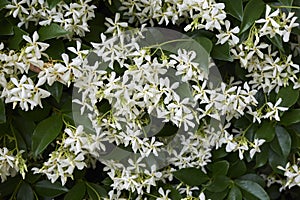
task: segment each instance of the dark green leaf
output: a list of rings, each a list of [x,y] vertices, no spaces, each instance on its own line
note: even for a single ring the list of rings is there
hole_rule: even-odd
[[[235,180],[236,185],[247,192],[261,200],[269,200],[269,197],[265,190],[257,183],[249,180]]]
[[[225,160],[221,160],[223,161],[219,161],[212,164],[211,168],[212,174],[213,176],[226,175],[228,171],[229,167],[229,162]]]
[[[31,187],[28,183],[24,182],[22,182],[22,183],[17,194],[17,200],[34,200],[34,196],[33,191]]]
[[[25,118],[31,120],[35,122],[38,122],[48,117],[52,108],[48,103],[42,101],[43,108],[40,107],[36,107],[32,110],[26,111],[24,111],[20,109],[18,110],[20,115]]]
[[[212,49],[213,45],[211,40],[206,37],[200,36],[193,38],[209,53],[210,53]]]
[[[174,135],[178,132],[178,127],[172,123],[170,122],[166,122],[163,127],[155,136],[158,137],[166,137]]]
[[[173,200],[182,200],[182,197],[178,190],[176,190],[172,185],[168,185],[163,188],[166,190],[170,190],[171,192],[170,191],[169,197]]]
[[[296,123],[300,122],[300,109],[293,109],[291,110],[290,110],[284,113],[282,117],[281,116],[281,120],[280,123],[286,126]]]
[[[4,197],[8,196],[14,192],[14,191],[18,186],[21,180],[21,177],[19,176],[14,176],[16,177],[11,177],[6,180],[5,182],[1,183],[0,184],[0,198],[6,199]],[[9,199],[8,197],[7,199]]]
[[[64,43],[62,40],[52,39],[53,40],[49,40],[46,42],[50,44],[50,46],[46,49],[45,54],[46,52],[48,56],[52,59],[57,60],[61,60],[61,55],[65,52],[65,48]]]
[[[226,195],[227,196],[229,189],[227,189],[221,192],[210,191],[206,190],[205,193],[205,195],[206,199],[211,200],[220,200],[225,199]]]
[[[261,187],[265,187],[265,183],[264,179],[260,176],[256,174],[246,174],[238,178],[241,180],[247,180],[252,181],[258,183]]]
[[[8,39],[8,47],[11,49],[15,49],[15,50],[19,49],[19,46],[20,44],[23,40],[23,35],[27,35],[29,34],[20,28],[16,26],[13,27],[14,31],[14,35]]]
[[[256,153],[256,163],[255,168],[258,168],[263,166],[267,163],[269,154],[268,149],[271,147],[267,144],[265,144],[260,147],[261,151],[262,152]]]
[[[221,2],[225,3],[225,11],[226,11],[231,15],[237,19],[241,21],[242,21],[243,13],[243,1],[241,0],[233,0],[235,1],[229,0],[221,0]]]
[[[64,193],[68,192],[68,190],[67,188],[63,186],[59,183],[58,182],[52,183],[48,180],[44,180],[37,182],[35,185],[35,190],[39,196],[48,197],[53,198],[58,196]]]
[[[294,0],[279,0],[279,3],[280,1],[282,5],[287,6],[286,9],[289,11],[292,9],[288,6],[292,6]]]
[[[242,200],[242,194],[239,188],[235,186],[233,186],[230,191],[228,195],[227,200]]]
[[[270,148],[269,151],[269,155],[268,160],[270,165],[274,172],[278,173],[283,172],[276,167],[280,166],[285,166],[286,164],[286,159],[282,157],[284,156],[278,154],[275,152]]]
[[[275,127],[273,122],[269,121],[263,121],[263,122],[260,128],[256,131],[256,135],[255,138],[264,139],[265,139],[267,143],[268,142],[272,141],[275,135]]]
[[[1,19],[0,20],[1,27],[0,30],[0,35],[12,35],[14,34],[13,25],[4,18],[3,18]]]
[[[6,6],[6,5],[10,3],[8,0],[0,0],[0,10]]]
[[[239,159],[237,160],[236,161],[231,163],[230,166],[230,167],[228,171],[228,176],[232,178],[236,178],[244,174],[247,170],[247,168],[244,161]]]
[[[55,38],[69,34],[70,33],[63,28],[57,24],[55,23],[51,23],[50,25],[41,27],[38,31],[40,39],[40,41],[44,41],[50,39]]]
[[[62,84],[58,82],[54,82],[53,85],[49,86],[50,85],[46,84],[46,89],[48,90],[58,103],[59,103],[62,95],[63,89],[63,84]]]
[[[97,200],[107,197],[107,193],[105,189],[99,185],[92,183],[90,183],[86,182],[86,186],[88,194],[91,200]]]
[[[210,185],[208,185],[207,190],[213,192],[221,192],[225,190],[230,184],[231,179],[226,176],[224,176],[220,175],[220,176],[213,177],[212,181]]]
[[[18,130],[24,139],[25,142],[28,148],[31,148],[32,139],[32,135],[36,126],[34,122],[31,120],[27,118],[21,117],[15,117],[13,123],[14,123],[14,127]]]
[[[186,184],[191,186],[200,185],[205,182],[208,181],[208,176],[199,169],[195,168],[184,168],[186,169],[181,169],[177,171],[173,172],[174,176],[179,180]]]
[[[287,158],[291,150],[291,138],[289,134],[286,129],[280,126],[276,126],[275,131],[276,131],[276,135],[279,143],[282,154],[285,157],[283,158]]]
[[[275,35],[275,36],[271,38],[268,36],[268,39],[282,52],[284,52],[285,51],[283,47],[281,36],[277,35]]]
[[[233,60],[233,59],[230,54],[230,48],[228,43],[226,43],[222,45],[217,45],[213,47],[211,54],[211,56],[215,59],[221,60],[228,61],[232,62]]]
[[[279,91],[276,98],[277,101],[280,97],[282,99],[282,103],[281,101],[280,106],[286,107],[290,107],[296,103],[298,99],[299,95],[299,90],[297,90],[293,89],[293,85],[290,84],[290,85],[286,87],[282,87]]]
[[[34,156],[36,156],[42,152],[59,134],[61,131],[63,123],[60,115],[54,115],[39,123],[33,133],[32,140],[32,149],[34,153]]]
[[[84,198],[86,191],[86,186],[84,182],[78,182],[66,195],[64,198],[66,200],[80,200],[84,199]]]
[[[5,103],[3,101],[3,99],[0,99],[0,124],[3,123],[7,122],[6,121],[5,105]]]
[[[54,8],[58,3],[62,1],[63,0],[47,0],[48,4],[50,9]]]
[[[242,33],[251,27],[255,21],[255,20],[259,19],[263,12],[265,8],[265,3],[261,0],[250,0],[247,4],[245,8],[243,17],[240,30],[240,33]]]

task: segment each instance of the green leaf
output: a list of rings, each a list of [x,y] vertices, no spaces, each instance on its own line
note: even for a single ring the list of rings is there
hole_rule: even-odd
[[[244,174],[247,170],[247,168],[244,161],[239,159],[237,160],[236,161],[231,163],[230,166],[229,170],[228,171],[228,176],[232,178],[236,178],[239,177]]]
[[[39,35],[39,37],[40,41],[44,41],[49,39],[56,38],[60,36],[63,36],[68,34],[71,33],[67,31],[63,28],[57,24],[55,23],[51,23],[50,25],[41,27],[38,31]]]
[[[91,200],[98,200],[104,198],[108,197],[107,196],[107,193],[105,189],[99,185],[92,183],[90,183],[86,182],[86,184],[87,192]]]
[[[157,137],[168,137],[174,135],[178,132],[178,127],[174,124],[171,122],[166,122],[161,130],[156,134],[154,135]]]
[[[299,123],[300,121],[300,109],[293,109],[291,110],[290,110],[284,113],[282,117],[281,116],[281,120],[280,123],[286,126],[288,126],[292,124]]]
[[[47,86],[45,86],[47,90],[48,90],[58,103],[59,103],[62,95],[63,89],[63,84],[58,82],[54,82],[50,87],[47,83],[46,85]]]
[[[169,199],[176,200],[182,200],[182,197],[178,190],[177,190],[171,185],[167,185],[163,188],[166,190],[170,190],[171,191],[168,196],[171,198]]]
[[[32,135],[36,126],[36,124],[31,120],[30,119],[18,116],[16,116],[13,121],[14,125],[14,126],[20,133],[24,139],[25,142],[28,148],[31,148],[32,139]]]
[[[276,167],[280,166],[285,166],[286,164],[286,159],[282,157],[284,156],[278,154],[270,148],[269,151],[269,155],[268,160],[270,165],[274,172],[278,173],[283,172]]]
[[[32,148],[35,157],[43,151],[59,134],[61,131],[63,124],[62,120],[60,115],[54,115],[44,120],[38,124],[33,133],[32,140]]]
[[[240,30],[240,33],[242,33],[251,27],[255,21],[255,20],[259,19],[263,12],[265,8],[265,3],[261,0],[250,0],[247,4],[245,8],[243,17]]]
[[[240,21],[242,21],[243,15],[243,1],[241,0],[233,0],[235,1],[229,0],[221,0],[221,2],[225,3],[225,11]]]
[[[194,38],[208,53],[210,53],[212,49],[213,45],[211,40],[206,37],[202,36],[199,36]]]
[[[12,35],[14,34],[13,25],[9,22],[5,19],[7,18],[3,18],[1,19],[0,20],[1,27],[0,30],[0,35]]]
[[[273,122],[271,121],[263,121],[263,122],[260,128],[256,131],[256,135],[255,138],[264,139],[265,139],[267,143],[268,142],[272,141],[275,135],[275,127]]]
[[[63,0],[47,0],[48,4],[50,9],[54,8],[58,3],[62,1]]]
[[[5,103],[3,101],[3,99],[0,99],[0,124],[3,123],[7,122],[6,121],[5,105]]]
[[[212,181],[210,185],[208,185],[207,190],[213,192],[221,192],[225,190],[230,184],[231,179],[226,176],[221,175],[219,176],[214,177],[213,176]]]
[[[243,190],[244,190],[249,193],[261,200],[269,200],[269,197],[265,190],[257,183],[249,180],[241,180],[237,179],[236,181],[235,179],[235,184]]]
[[[221,160],[223,161],[219,161],[212,164],[211,168],[212,174],[213,176],[226,175],[228,171],[229,167],[229,162],[225,160]]]
[[[264,179],[260,176],[256,174],[252,174],[254,173],[250,174],[246,174],[238,178],[241,180],[247,180],[252,181],[258,183],[261,187],[265,187],[265,183]]]
[[[204,183],[209,180],[208,176],[203,172],[199,169],[195,168],[185,168],[174,172],[173,173],[176,178],[186,184],[191,186],[200,185],[203,183]]]
[[[275,35],[275,36],[271,38],[272,37],[267,36],[268,39],[282,52],[286,52],[285,51],[283,47],[282,40],[281,36],[277,35]]]
[[[17,176],[13,177],[9,177],[5,182],[1,183],[0,184],[0,198],[3,199],[10,199],[8,198],[3,198],[7,196],[11,197],[9,195],[13,193],[16,188],[17,188],[20,183],[21,179],[21,176]]]
[[[8,0],[0,0],[0,10],[6,6],[6,5],[10,3]]]
[[[80,200],[84,199],[84,198],[86,191],[86,186],[84,182],[78,182],[66,195],[64,198],[64,200]]]
[[[291,138],[289,134],[286,129],[280,126],[276,126],[275,130],[278,141],[282,154],[285,157],[283,158],[287,158],[291,150]]]
[[[292,9],[290,8],[288,6],[292,6],[293,2],[293,0],[279,0],[279,3],[280,1],[282,5],[287,6],[287,9],[286,7],[287,10],[289,11]]]
[[[239,188],[235,186],[233,186],[230,191],[228,195],[227,200],[242,200],[242,194]]]
[[[28,183],[24,182],[23,181],[18,191],[17,196],[17,200],[32,200],[36,199],[34,197],[33,191],[31,187]]]
[[[14,35],[8,39],[8,47],[11,49],[15,49],[15,50],[19,49],[19,46],[20,44],[23,40],[23,35],[28,35],[28,33],[20,28],[16,26],[13,27],[14,33]]]
[[[35,189],[36,193],[40,195],[40,196],[53,198],[58,196],[69,191],[66,187],[63,186],[59,183],[58,182],[52,183],[48,180],[44,180],[37,182],[35,185]]]
[[[38,122],[48,117],[50,113],[52,108],[49,104],[44,101],[42,101],[43,108],[39,107],[35,107],[33,110],[25,111],[24,111],[20,109],[18,111],[20,115],[24,118],[29,119],[35,122]]]
[[[52,59],[57,60],[61,60],[61,56],[65,51],[65,46],[63,41],[62,40],[53,39],[49,40],[46,42],[51,45],[46,49],[45,54],[46,52],[48,56]]]
[[[270,148],[269,144],[265,144],[260,147],[261,151],[260,153],[256,153],[256,164],[254,168],[258,168],[263,166],[267,163],[269,154],[268,149]]]
[[[290,85],[286,87],[282,87],[279,91],[276,98],[277,101],[280,97],[282,99],[282,103],[281,101],[280,106],[286,107],[290,107],[296,103],[299,97],[299,90],[297,90],[293,89],[293,85],[290,84]]]
[[[232,62],[233,60],[233,59],[230,54],[230,48],[228,43],[226,43],[222,45],[217,45],[213,47],[211,54],[211,56],[215,59],[221,60],[228,61]]]

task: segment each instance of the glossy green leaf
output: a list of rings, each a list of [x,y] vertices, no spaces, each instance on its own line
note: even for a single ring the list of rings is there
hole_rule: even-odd
[[[230,54],[230,48],[228,43],[226,43],[222,45],[217,45],[213,47],[211,54],[211,56],[215,59],[226,61],[231,61],[229,62],[233,61],[233,59]]]
[[[287,158],[291,150],[291,138],[287,130],[284,128],[280,126],[276,126],[275,130],[279,145],[281,149],[282,155],[285,157],[283,158]]]
[[[230,191],[228,195],[227,200],[242,200],[242,194],[239,188],[235,186],[233,186]]]
[[[1,27],[0,30],[0,35],[12,35],[14,34],[13,25],[9,22],[5,19],[7,18],[3,18],[1,19],[0,20]]]
[[[63,89],[63,84],[58,82],[54,82],[50,87],[47,83],[46,86],[47,92],[48,90],[55,99],[59,104],[62,95]]]
[[[252,181],[258,183],[261,187],[265,187],[265,181],[262,177],[258,175],[253,173],[248,173],[250,174],[246,174],[244,175],[239,177],[240,180],[247,180]]]
[[[69,191],[66,187],[63,186],[59,183],[58,182],[52,183],[48,180],[44,180],[37,182],[35,185],[35,190],[37,194],[44,197],[48,197],[53,198],[65,193]]]
[[[27,118],[16,116],[13,121],[14,124],[16,129],[18,130],[24,139],[25,142],[28,148],[31,148],[32,139],[32,135],[36,126],[36,124],[31,120]]]
[[[280,106],[286,107],[290,107],[296,103],[299,97],[299,90],[297,89],[293,89],[293,85],[290,84],[290,85],[286,87],[282,87],[279,91],[276,98],[278,100],[280,98],[282,99],[282,103],[281,101]]]
[[[298,123],[300,122],[300,109],[294,109],[290,110],[286,112],[285,112],[281,118],[281,119],[280,123],[286,126],[293,124]]]
[[[3,99],[0,99],[0,124],[3,123],[7,122],[6,121],[6,117],[5,106],[5,102],[4,104]]]
[[[272,141],[275,135],[275,124],[271,121],[263,121],[263,123],[262,123],[260,128],[256,131],[255,136],[255,138],[264,139],[265,139],[267,143],[268,142]]]
[[[207,190],[213,192],[221,192],[225,190],[230,184],[231,179],[226,176],[220,175],[221,176],[216,176],[212,178],[212,180],[211,184],[207,186]]]
[[[200,170],[202,169],[192,168],[185,168],[174,172],[173,173],[176,178],[186,184],[191,186],[200,185],[205,182],[208,181],[208,177],[205,173]]]
[[[18,191],[17,196],[17,200],[32,200],[36,199],[34,197],[33,191],[31,187],[28,183],[24,182],[23,181]]]
[[[63,40],[52,39],[47,41],[47,43],[51,44],[50,45],[46,50],[45,53],[47,53],[48,56],[52,59],[56,60],[60,60],[62,59],[61,56],[64,52],[65,54],[65,47],[64,42]]]
[[[64,200],[80,200],[84,199],[84,198],[86,191],[86,186],[84,182],[78,182],[75,186],[74,185],[70,191],[69,189],[69,191],[64,198]]]
[[[10,197],[10,193],[11,195],[14,191],[16,187],[17,188],[20,183],[21,179],[21,176],[14,176],[16,177],[11,177],[6,180],[5,182],[1,183],[0,184],[0,198],[6,199],[4,197]],[[10,198],[6,198],[8,199]]]
[[[107,197],[107,193],[105,189],[99,185],[92,183],[85,182],[87,183],[86,184],[87,192],[91,200],[97,200]]]
[[[39,35],[39,37],[40,41],[44,41],[50,39],[55,38],[69,34],[70,33],[63,28],[57,24],[55,23],[51,23],[50,25],[41,27],[38,31]]]
[[[280,166],[285,166],[286,164],[286,160],[287,162],[286,158],[283,158],[283,156],[278,154],[270,148],[269,150],[269,154],[268,161],[270,165],[274,172],[278,173],[282,172],[281,173],[283,172],[276,167]]]
[[[50,9],[54,8],[58,3],[62,1],[63,0],[47,0],[48,4]]]
[[[199,36],[194,38],[208,53],[210,53],[212,49],[213,45],[211,40],[206,37],[202,36]]]
[[[237,0],[231,1],[233,0],[221,0],[221,2],[225,3],[225,11],[237,19],[241,21],[242,21],[243,15],[243,1],[241,0]]]
[[[247,30],[252,26],[255,21],[255,20],[259,19],[263,12],[265,8],[265,3],[262,1],[264,0],[250,0],[246,5],[243,16],[242,22],[241,24],[240,33],[242,33]]]
[[[61,131],[63,124],[62,120],[60,115],[54,115],[44,120],[38,124],[33,133],[32,140],[32,149],[34,153],[34,156],[36,156],[42,152],[59,134]]]
[[[244,190],[254,196],[261,200],[268,200],[270,199],[268,195],[264,189],[257,183],[249,180],[241,180],[237,179],[236,181],[235,179],[235,184],[240,188],[243,190]]]
[[[212,173],[213,176],[226,175],[228,171],[229,167],[229,162],[225,160],[221,160],[223,161],[220,161],[212,163],[211,169]]]
[[[255,168],[258,168],[263,166],[268,162],[268,158],[269,154],[268,149],[270,148],[269,144],[264,144],[261,146],[260,147],[261,152],[257,153],[256,154],[256,158],[255,156],[256,162]]]
[[[12,49],[18,50],[20,48],[20,44],[23,40],[23,35],[28,35],[28,33],[20,28],[16,26],[13,27],[14,31],[14,35],[8,39],[8,46],[11,50]]]
[[[247,168],[245,162],[243,160],[239,160],[239,159],[235,161],[230,163],[230,167],[228,171],[228,176],[232,178],[236,178],[239,177],[244,174],[247,170]]]
[[[281,52],[282,52],[286,51],[284,50],[281,36],[277,35],[275,35],[275,36],[271,38],[271,37],[268,36],[267,38],[271,41],[271,43],[275,45]]]
[[[6,6],[6,5],[10,3],[8,0],[0,0],[0,10]]]
[[[51,111],[52,107],[52,106],[47,103],[42,101],[43,108],[39,107],[35,107],[33,110],[25,111],[24,111],[20,109],[18,110],[19,114],[23,117],[31,120],[35,122],[39,122],[43,120],[48,117]]]

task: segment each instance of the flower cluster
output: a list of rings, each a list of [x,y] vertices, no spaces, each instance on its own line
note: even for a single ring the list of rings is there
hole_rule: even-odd
[[[31,1],[27,0],[17,1],[19,0],[13,0],[10,5],[9,3],[5,8],[10,10],[9,15],[19,19],[18,27],[25,25],[26,28],[28,28],[29,23],[33,22],[42,26],[50,25],[52,22],[57,23],[66,30],[70,32],[69,37],[72,37],[72,35],[85,36],[85,32],[89,32],[89,27],[87,23],[90,20],[95,17],[94,10],[97,7],[93,5],[89,5],[90,0],[81,0],[77,2],[68,4],[63,1],[60,2],[55,5],[49,5],[48,1],[42,0],[35,0]]]
[[[27,167],[26,162],[22,157],[22,153],[25,151],[17,151],[19,152],[15,155],[14,156],[14,151],[9,150],[5,147],[1,148],[0,149],[0,172],[1,182],[2,182],[6,181],[8,176],[14,176],[19,172],[25,179],[25,175],[27,171]]]

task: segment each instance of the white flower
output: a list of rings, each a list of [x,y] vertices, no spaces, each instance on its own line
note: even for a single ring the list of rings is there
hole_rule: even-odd
[[[158,191],[161,196],[158,198],[155,199],[158,200],[171,200],[168,196],[168,195],[171,191],[172,190],[168,190],[164,191],[163,188],[160,187]]]
[[[275,120],[280,121],[279,115],[279,111],[285,111],[289,109],[286,107],[281,107],[278,105],[282,102],[282,98],[279,98],[276,102],[274,106],[271,102],[269,102],[267,103],[268,107],[267,109],[267,113],[262,117],[265,118],[269,118],[271,121],[274,117]]]
[[[259,147],[266,141],[263,139],[259,139],[255,138],[254,141],[254,143],[252,145],[252,149],[250,151],[250,158],[254,158],[252,157],[254,156],[256,152],[261,152],[260,148]]]
[[[49,46],[49,44],[40,42],[37,42],[39,38],[37,31],[36,30],[33,34],[32,39],[28,36],[27,35],[23,35],[23,39],[27,42],[28,42],[28,47],[26,47],[25,52],[28,56],[33,57],[37,57],[35,58],[40,59],[43,51],[45,51]]]
[[[231,45],[235,45],[239,43],[239,38],[233,34],[236,34],[240,32],[238,31],[240,31],[238,27],[236,27],[231,30],[230,29],[230,21],[226,20],[225,23],[226,32],[225,30],[224,32],[221,30],[220,29],[221,33],[215,36],[219,39],[218,40],[217,44],[223,44],[229,40],[229,44]],[[230,39],[231,37],[231,41]]]

